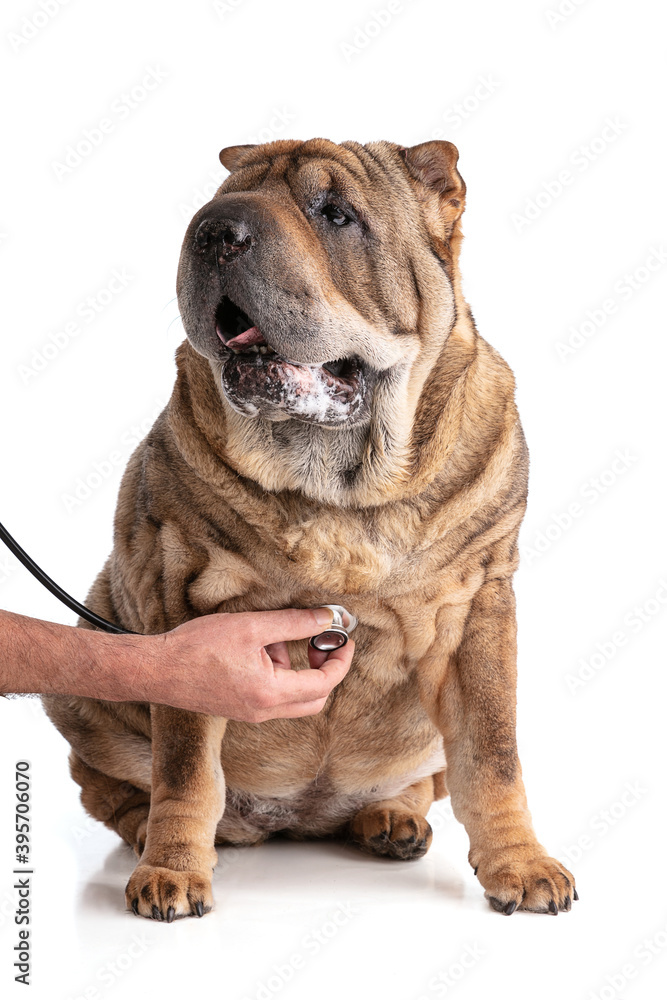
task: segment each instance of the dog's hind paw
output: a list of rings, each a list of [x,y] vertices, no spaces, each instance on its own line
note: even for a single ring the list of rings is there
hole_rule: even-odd
[[[422,857],[427,851],[432,841],[432,828],[424,816],[404,810],[382,808],[378,809],[366,808],[356,815],[351,822],[349,830],[352,841],[364,851],[382,856],[400,860],[412,860]]]
[[[135,914],[161,921],[172,922],[175,918],[187,916],[202,916],[213,908],[213,901],[210,876],[199,872],[180,871],[140,864],[135,869],[127,884],[125,891],[126,904]]]

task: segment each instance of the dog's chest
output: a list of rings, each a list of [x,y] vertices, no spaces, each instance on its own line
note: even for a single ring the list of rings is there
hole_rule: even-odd
[[[259,545],[257,536],[240,540],[235,552],[218,547],[209,549],[209,561],[190,586],[188,598],[199,611],[208,612],[232,599],[262,596],[256,607],[278,607],[300,596],[324,603],[340,603],[341,595],[365,595],[377,600],[399,598],[409,602],[417,589],[427,600],[463,601],[480,584],[483,577],[480,560],[452,559],[450,542],[445,536],[424,540],[410,526],[395,518],[389,525],[376,524],[344,511],[332,512],[325,510],[312,517],[264,534]],[[266,603],[266,593],[275,594],[277,604]],[[241,610],[235,607],[220,610]]]

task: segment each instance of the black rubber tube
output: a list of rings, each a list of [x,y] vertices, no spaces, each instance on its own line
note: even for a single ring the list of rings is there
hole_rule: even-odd
[[[138,634],[116,625],[99,616],[71,597],[42,570],[21,547],[3,525],[0,522],[0,538],[13,554],[34,577],[48,590],[72,611],[94,626],[109,633],[118,634]]]

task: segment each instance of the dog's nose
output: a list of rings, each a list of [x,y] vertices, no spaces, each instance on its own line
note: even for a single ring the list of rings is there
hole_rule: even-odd
[[[196,231],[194,239],[196,249],[202,252],[214,246],[220,258],[228,262],[249,251],[255,242],[252,234],[246,224],[241,221],[221,218],[206,218],[201,222]]]

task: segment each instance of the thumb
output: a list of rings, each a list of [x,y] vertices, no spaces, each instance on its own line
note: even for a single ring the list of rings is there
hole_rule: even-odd
[[[239,613],[236,617],[247,618],[253,637],[258,646],[265,646],[271,643],[311,637],[323,631],[330,626],[333,620],[333,612],[328,608],[323,607],[314,609],[288,609],[272,611]]]

